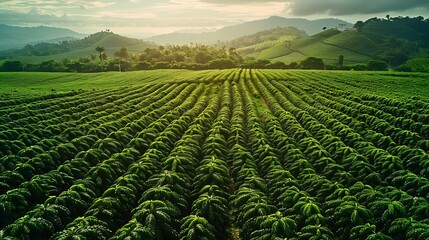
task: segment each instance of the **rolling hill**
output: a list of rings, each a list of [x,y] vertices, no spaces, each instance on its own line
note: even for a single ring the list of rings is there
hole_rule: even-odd
[[[403,39],[410,41],[423,41],[428,45],[427,39],[429,32],[429,21],[424,26],[420,27],[421,21],[411,22],[396,20],[395,18],[389,21],[381,19],[373,19],[367,20],[362,28],[362,32],[366,34],[371,34],[385,36],[394,38]]]
[[[96,54],[95,48],[98,46],[104,47],[107,55],[111,56],[122,47],[126,47],[129,52],[139,52],[143,51],[147,48],[156,46],[153,44],[140,40],[126,37],[110,32],[98,32],[80,40],[68,41],[57,44],[42,43],[31,46],[27,46],[22,49],[11,51],[3,51],[0,55],[6,57],[18,60],[24,63],[35,63],[50,60],[74,59],[95,54]]]
[[[417,58],[408,60],[404,65],[405,66],[409,68],[409,71],[418,72],[429,72],[429,57],[427,58]]]
[[[428,49],[421,45],[417,50],[417,43],[401,38],[397,38],[393,36],[364,32],[358,32],[348,31],[342,32],[332,29],[306,38],[298,39],[289,42],[283,42],[264,50],[247,55],[259,59],[267,59],[275,61],[280,61],[288,63],[301,61],[308,57],[315,57],[322,58],[325,63],[335,65],[338,61],[340,55],[344,55],[344,64],[348,65],[355,64],[366,63],[370,60],[375,59],[386,61],[390,65],[397,66],[411,58],[427,56]]]
[[[173,33],[150,37],[146,40],[152,41],[158,44],[187,44],[192,42],[195,43],[214,44],[218,41],[227,41],[247,35],[253,34],[261,31],[279,27],[294,27],[305,32],[310,35],[316,34],[321,31],[323,27],[331,28],[335,27],[339,24],[345,24],[351,28],[352,24],[346,22],[338,19],[334,19],[330,18],[326,19],[311,20],[296,18],[286,18],[275,16],[266,19],[246,22],[241,24],[225,27],[214,32],[196,33]]]
[[[372,41],[356,33],[350,32],[341,32],[337,30],[331,29],[324,32],[305,38],[298,39],[287,42],[283,42],[264,50],[248,55],[250,57],[254,57],[258,59],[269,59],[275,61],[280,61],[288,63],[301,61],[308,57],[312,56],[322,58],[327,64],[335,64],[338,60],[339,55],[343,55],[345,58],[345,64],[349,64],[366,63],[374,57],[372,50],[364,48],[365,44]]]
[[[35,44],[39,42],[59,42],[65,40],[80,39],[86,36],[85,34],[78,33],[68,29],[62,28],[58,28],[42,26],[34,27],[22,27],[12,26],[0,24],[0,51],[3,50],[17,48],[21,48],[28,44]]]
[[[305,38],[296,39],[292,41],[281,41],[270,47],[262,49],[249,54],[245,51],[240,53],[247,54],[248,57],[254,57],[258,59],[267,59],[275,61],[280,61],[288,63],[301,61],[308,57],[315,57],[322,58],[326,63],[334,65],[337,63],[340,55],[344,55],[344,63],[347,65],[353,64],[366,63],[370,60],[375,59],[384,61],[393,67],[398,66],[404,63],[409,59],[427,57],[429,53],[429,21],[421,17],[394,17],[387,19],[371,18],[364,22],[358,21],[355,25],[355,27],[343,32],[335,29],[329,29],[309,37]]]
[[[278,27],[258,32],[254,34],[248,35],[229,41],[218,41],[215,46],[219,48],[225,47],[228,48],[236,48],[239,54],[245,55],[264,50],[283,42],[307,37],[306,33],[294,27]]]

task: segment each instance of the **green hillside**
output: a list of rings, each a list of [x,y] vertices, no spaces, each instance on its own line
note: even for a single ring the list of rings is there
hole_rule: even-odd
[[[337,34],[324,40],[323,43],[343,48],[360,54],[367,55],[372,57],[380,52],[380,48],[378,48],[378,43],[371,39],[357,32],[344,32]]]
[[[290,42],[284,42],[249,56],[261,59],[267,59],[289,63],[303,60],[308,57],[313,56],[323,59],[327,64],[333,64],[337,63],[339,54],[345,56],[345,64],[349,64],[366,63],[373,57],[369,54],[371,50],[367,50],[363,47],[366,42],[371,40],[359,36],[357,33],[341,32],[331,29],[319,34],[306,38],[294,40]],[[361,44],[361,39],[365,40]],[[359,45],[354,43],[359,42]]]
[[[379,20],[381,21],[369,21],[362,29],[363,32],[381,35],[410,40],[416,40],[419,38],[420,32],[417,30],[403,23],[395,21],[383,21]]]
[[[224,48],[222,47],[231,48],[236,48],[239,54],[244,55],[262,51],[269,48],[277,45],[284,42],[288,42],[293,40],[307,37],[306,33],[294,27],[277,27],[270,29],[261,31],[254,34],[248,35],[229,41],[219,41],[215,46],[219,48]]]
[[[414,58],[416,59],[411,59],[407,61],[404,65],[404,66],[409,67],[410,70],[414,72],[429,72],[429,58]]]
[[[365,63],[373,59],[385,61],[393,68],[405,63],[408,59],[426,57],[428,53],[429,45],[429,22],[421,17],[410,18],[410,17],[390,17],[387,19],[371,18],[364,22],[359,21],[350,29],[343,32],[333,29],[329,29],[310,37],[301,39],[297,39],[290,42],[280,42],[269,48],[249,54],[248,56],[260,59],[267,59],[277,61],[282,61],[287,63],[298,62],[308,57],[313,57],[322,58],[325,63],[335,65],[340,55],[344,55],[344,64],[354,64]]]
[[[237,49],[238,53],[242,54],[246,54],[263,51],[264,50],[274,46],[276,46],[284,42],[290,41],[295,39],[295,37],[293,36],[284,36],[279,38],[275,40],[266,41],[259,43],[247,46],[241,47]]]
[[[143,52],[146,48],[155,47],[155,45],[141,40],[126,37],[110,32],[100,32],[89,36],[81,40],[73,41],[65,41],[59,44],[47,43],[42,43],[29,46],[19,50],[3,52],[0,55],[7,56],[13,59],[18,60],[24,63],[37,63],[50,60],[54,60],[59,61],[66,58],[69,59],[75,59],[86,56],[89,56],[96,53],[95,49],[98,45],[104,47],[107,55],[111,57],[117,51],[122,47],[127,48],[129,52]]]

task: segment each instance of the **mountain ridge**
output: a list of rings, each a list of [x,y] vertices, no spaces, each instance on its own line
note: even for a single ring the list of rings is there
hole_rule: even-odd
[[[91,55],[97,54],[95,48],[99,46],[104,47],[104,51],[107,55],[111,56],[122,47],[126,47],[131,52],[139,52],[144,50],[149,47],[154,47],[154,44],[141,40],[127,37],[116,34],[112,32],[99,32],[90,35],[82,39],[73,41],[66,41],[59,43],[40,43],[33,45],[28,45],[23,48],[0,51],[0,57],[16,59],[26,63],[33,63],[51,60],[60,60],[65,58],[74,59]]]
[[[313,20],[309,20],[301,18],[286,18],[278,16],[272,16],[268,18],[246,22],[239,24],[225,27],[212,32],[194,33],[172,33],[153,36],[145,39],[145,40],[152,41],[158,44],[188,44],[192,42],[194,43],[213,44],[219,41],[226,41],[265,30],[278,27],[294,27],[305,32],[309,35],[313,35],[321,31],[323,27],[332,28],[337,26],[337,24],[346,24],[347,27],[352,27],[352,24],[342,20],[333,18],[329,18]]]
[[[4,50],[11,49],[21,48],[28,44],[32,44],[42,42],[52,42],[58,39],[79,39],[88,35],[86,34],[82,34],[66,28],[49,27],[45,26],[29,27],[13,26],[2,24],[0,24],[0,50]]]

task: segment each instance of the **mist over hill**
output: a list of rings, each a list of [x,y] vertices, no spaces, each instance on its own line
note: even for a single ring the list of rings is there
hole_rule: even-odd
[[[225,27],[213,32],[198,33],[173,33],[155,36],[146,39],[152,41],[158,44],[180,44],[197,43],[212,44],[218,41],[227,41],[247,35],[253,34],[261,31],[279,27],[294,27],[305,32],[309,35],[312,35],[322,31],[322,27],[331,28],[335,27],[339,24],[346,24],[346,27],[352,27],[352,24],[339,19],[328,18],[326,19],[310,20],[298,18],[288,18],[273,16],[266,19],[251,21],[236,25]]]
[[[12,49],[0,51],[0,57],[17,59],[27,63],[35,63],[50,60],[60,60],[65,58],[74,59],[96,54],[95,48],[101,46],[105,49],[104,52],[109,56],[113,56],[114,53],[123,47],[127,48],[130,52],[141,52],[150,47],[154,47],[157,45],[141,40],[122,36],[109,31],[104,31],[95,33],[78,40],[64,41],[57,43],[42,42],[32,45],[27,45],[23,48],[19,49]]]
[[[34,44],[40,42],[58,42],[66,40],[80,39],[86,36],[86,34],[82,34],[69,29],[61,28],[57,28],[44,26],[32,27],[24,27],[12,26],[0,24],[0,50],[3,50],[15,48],[21,48],[28,44]]]

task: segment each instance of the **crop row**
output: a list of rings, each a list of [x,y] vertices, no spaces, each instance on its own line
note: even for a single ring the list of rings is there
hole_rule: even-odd
[[[176,82],[154,83],[135,87],[68,94],[33,99],[33,103],[24,99],[6,100],[0,111],[5,114],[0,131],[0,237],[7,239],[235,239],[429,239],[429,175],[428,102],[418,99],[406,101],[375,95],[352,93],[360,84],[336,77],[327,84],[328,77],[322,74],[268,70],[234,69],[200,74],[194,79],[181,79]]]

